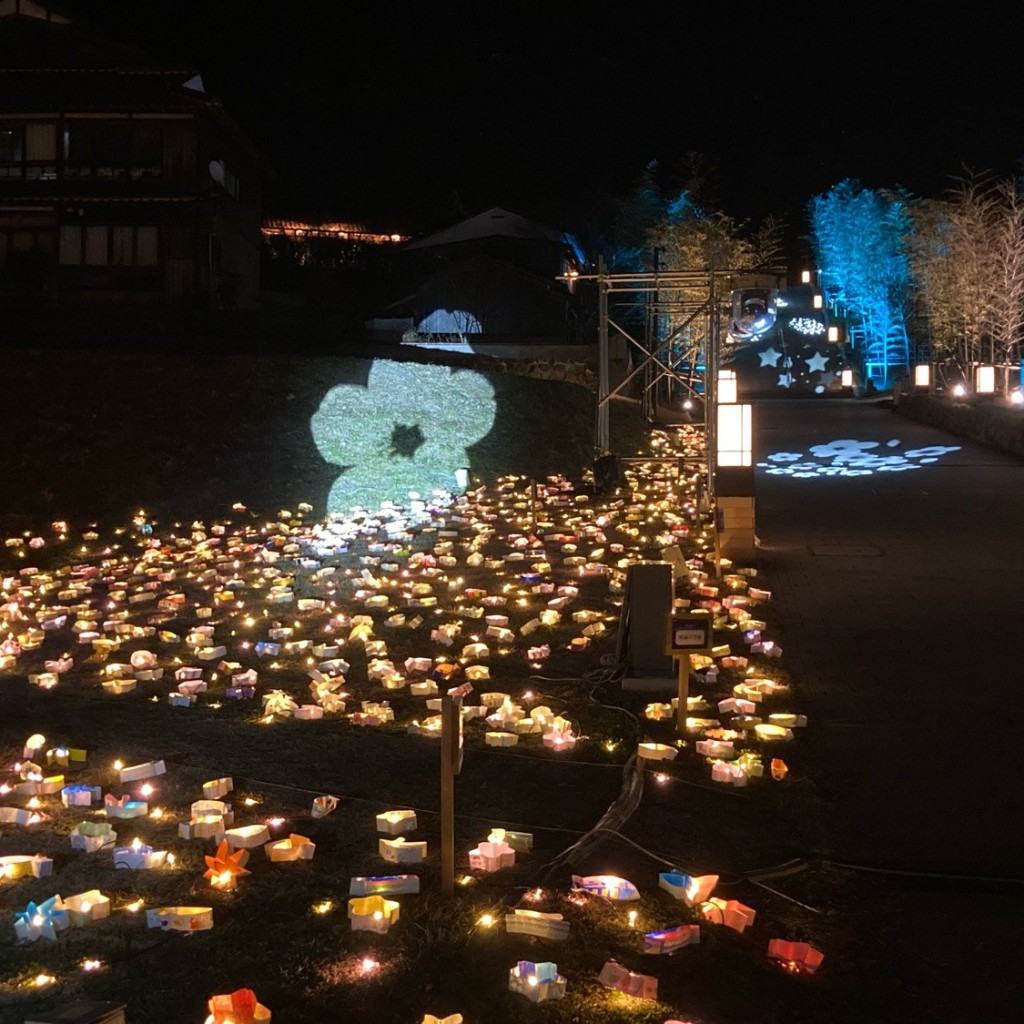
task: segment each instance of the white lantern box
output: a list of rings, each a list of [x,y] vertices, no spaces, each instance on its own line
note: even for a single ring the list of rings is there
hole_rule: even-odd
[[[199,660],[208,662],[213,661],[217,661],[227,656],[227,647],[218,645],[198,649],[196,655]]]
[[[671,929],[645,934],[644,939],[645,944],[644,953],[656,955],[668,953],[688,945],[699,944],[700,940],[700,930],[699,925],[681,925]]]
[[[69,835],[70,844],[72,849],[89,853],[98,851],[106,847],[113,847],[117,840],[117,834],[108,823],[81,822]]]
[[[315,852],[315,845],[309,838],[296,834],[291,834],[289,837],[268,843],[264,846],[264,850],[269,860],[276,863],[291,862],[302,860],[311,860]]]
[[[13,880],[30,877],[39,878],[52,876],[53,866],[53,859],[40,855],[13,855],[0,856],[0,880]]]
[[[471,870],[478,870],[490,873],[513,867],[515,863],[515,851],[504,841],[494,842],[487,841],[480,843],[478,847],[469,851],[469,865]]]
[[[598,981],[606,987],[615,989],[635,998],[657,1000],[658,981],[656,977],[631,972],[613,960],[609,960],[603,967],[598,976]]]
[[[225,835],[227,824],[222,816],[215,814],[206,814],[204,815],[194,816],[187,822],[180,822],[178,826],[178,837],[186,840],[212,838],[219,840]]]
[[[521,961],[509,971],[509,990],[524,996],[534,1003],[563,998],[565,994],[566,979],[558,973],[556,964],[548,962],[538,963]]]
[[[678,749],[672,746],[660,743],[650,742],[639,743],[637,753],[641,759],[652,760],[662,760],[671,761],[675,759],[678,753]]]
[[[121,784],[155,777],[166,773],[166,767],[163,760],[151,761],[123,768],[119,771],[119,780]]]
[[[412,894],[418,894],[420,890],[420,881],[419,876],[406,874],[383,876],[357,876],[350,879],[349,894],[353,896]]]
[[[505,916],[505,926],[507,934],[522,934],[557,941],[565,941],[569,936],[570,926],[561,914],[540,912],[522,909],[516,909]]]
[[[438,687],[435,681],[431,680],[426,680],[418,682],[409,683],[409,689],[412,696],[421,697],[429,697],[438,694]]]
[[[89,923],[107,918],[111,909],[110,899],[102,894],[99,890],[91,890],[62,900],[63,908],[68,912],[70,925],[79,927]]]
[[[262,846],[271,839],[268,827],[262,824],[252,824],[229,829],[225,833],[224,837],[231,849],[252,849]]]
[[[736,756],[733,741],[706,739],[697,741],[695,745],[696,752],[701,756],[731,759]]]
[[[211,929],[213,925],[213,909],[209,907],[175,906],[146,911],[147,927],[187,933]]]
[[[120,679],[106,680],[102,681],[101,685],[104,692],[110,695],[121,695],[132,692],[136,687],[137,683],[135,679],[126,679]]]
[[[84,785],[64,786],[61,792],[61,802],[66,807],[87,807],[100,800],[102,794],[101,787]]]
[[[807,719],[805,715],[794,714],[790,713],[774,713],[769,715],[768,720],[770,724],[787,728],[801,728],[807,726]]]
[[[742,933],[746,928],[753,924],[756,916],[755,910],[735,900],[725,900],[715,897],[711,897],[700,905],[701,913],[708,922],[720,924]]]
[[[195,705],[197,697],[193,694],[178,692],[167,693],[167,702],[170,707],[189,708]]]
[[[353,930],[370,931],[379,934],[386,934],[392,924],[398,921],[400,914],[400,904],[396,901],[390,900],[380,895],[365,896],[348,899],[348,916]]]
[[[379,857],[388,862],[406,864],[421,863],[427,855],[427,842],[409,842],[400,836],[394,839],[381,838],[378,843]]]
[[[324,714],[324,709],[318,705],[311,705],[307,704],[298,706],[293,712],[292,717],[301,720],[318,720],[323,718]]]
[[[118,869],[141,870],[149,870],[163,867],[168,861],[168,851],[155,850],[151,845],[141,843],[137,838],[129,847],[115,848],[113,852],[114,867]]]
[[[104,814],[109,819],[131,819],[145,816],[149,813],[148,802],[144,801],[133,800],[126,796],[116,797],[108,793],[104,799]]]
[[[392,810],[376,815],[376,826],[377,832],[389,835],[397,835],[413,831],[417,828],[416,812],[411,810]]]
[[[493,747],[510,747],[515,746],[518,742],[518,735],[510,732],[490,731],[485,733],[485,745]]]

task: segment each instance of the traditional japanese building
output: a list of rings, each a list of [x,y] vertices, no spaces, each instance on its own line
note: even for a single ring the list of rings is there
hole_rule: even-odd
[[[56,9],[35,0],[0,0],[0,300],[67,306],[79,304],[162,304],[218,309],[253,307],[259,295],[261,198],[267,166],[243,132],[207,92],[195,68],[152,66],[141,53],[93,35]]]

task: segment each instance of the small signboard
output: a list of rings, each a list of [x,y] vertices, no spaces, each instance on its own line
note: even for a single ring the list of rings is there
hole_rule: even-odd
[[[713,618],[709,611],[697,610],[690,610],[683,612],[674,612],[667,617],[666,654],[672,655],[693,654],[709,654],[713,646]]]

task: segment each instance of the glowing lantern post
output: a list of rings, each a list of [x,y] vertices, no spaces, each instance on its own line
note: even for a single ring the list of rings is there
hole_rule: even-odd
[[[853,373],[852,369],[844,369],[841,373],[841,387],[844,389],[852,389],[853,385]]]
[[[715,487],[718,511],[718,537],[721,555],[740,561],[747,561],[754,556],[755,507],[752,447],[752,407],[748,404],[719,404],[717,412]]]
[[[718,373],[718,380],[717,401],[721,404],[735,404],[738,399],[738,389],[736,372],[731,370],[720,370]]]
[[[975,389],[978,394],[993,394],[995,391],[995,370],[994,366],[988,365],[979,365],[975,367]]]
[[[914,385],[917,390],[929,390],[931,385],[931,369],[930,364],[924,363],[915,366],[914,371]]]

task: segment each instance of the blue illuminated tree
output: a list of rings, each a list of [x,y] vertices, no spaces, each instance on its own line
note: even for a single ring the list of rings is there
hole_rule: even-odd
[[[895,372],[909,364],[909,347],[906,316],[910,295],[910,277],[906,243],[912,230],[908,196],[901,192],[865,189],[858,181],[846,179],[828,192],[814,197],[809,206],[813,244],[819,270],[819,282],[828,302],[848,321],[851,339],[863,358],[866,375],[888,386]]]

